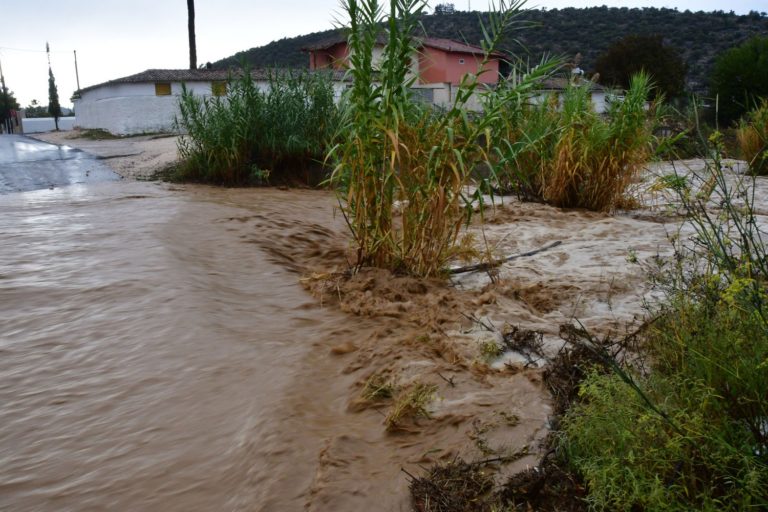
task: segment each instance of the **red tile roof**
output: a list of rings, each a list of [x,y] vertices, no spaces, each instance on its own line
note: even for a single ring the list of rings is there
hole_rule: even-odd
[[[199,82],[222,81],[239,76],[240,70],[184,69],[150,69],[139,73],[83,88],[79,92],[84,92],[107,85],[129,83],[166,82]],[[269,69],[257,69],[250,72],[254,80],[267,80],[272,72],[286,73],[299,71],[282,69],[275,70]],[[344,77],[344,71],[336,71],[333,78],[341,81]],[[327,72],[327,70],[319,70],[316,72]]]

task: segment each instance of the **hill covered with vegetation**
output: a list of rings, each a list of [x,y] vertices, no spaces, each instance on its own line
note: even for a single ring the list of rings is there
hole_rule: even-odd
[[[609,8],[604,6],[580,9],[574,8],[528,11],[520,18],[524,29],[508,34],[501,47],[506,51],[535,61],[545,54],[560,55],[570,59],[579,52],[584,57],[580,65],[589,72],[593,71],[596,60],[611,44],[630,34],[663,36],[664,43],[679,50],[688,68],[686,83],[690,91],[705,92],[715,57],[722,52],[743,42],[754,36],[768,34],[768,18],[765,13],[752,12],[746,16],[721,11],[709,12],[697,12],[650,8]],[[243,59],[252,67],[281,67],[308,68],[309,57],[301,48],[316,44],[336,35],[335,29],[275,41],[264,46],[243,51],[214,63],[213,68],[237,66]],[[427,36],[460,40],[477,45],[482,35],[479,21],[487,16],[483,13],[439,9],[439,14],[425,15],[421,21]]]

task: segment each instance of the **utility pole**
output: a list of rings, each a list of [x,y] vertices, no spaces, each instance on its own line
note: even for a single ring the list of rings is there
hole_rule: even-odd
[[[76,76],[77,89],[78,95],[80,90],[79,75],[78,70],[77,57],[76,50],[73,50],[74,54],[74,61]]]

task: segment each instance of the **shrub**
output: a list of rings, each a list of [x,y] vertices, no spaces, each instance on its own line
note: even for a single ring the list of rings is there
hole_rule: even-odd
[[[646,352],[650,362],[651,372],[634,371],[626,366],[609,375],[591,375],[580,389],[582,401],[564,417],[561,445],[572,463],[589,484],[589,502],[597,510],[764,510],[768,505],[768,349],[768,254],[760,226],[756,223],[751,199],[754,181],[733,182],[725,176],[720,160],[721,139],[714,135],[713,161],[703,181],[699,175],[691,178],[708,184],[696,194],[687,186],[678,189],[682,203],[688,211],[694,235],[689,242],[680,242],[672,269],[661,268],[659,278],[668,296],[647,337]],[[707,209],[714,203],[721,209],[715,217]]]
[[[314,163],[322,160],[338,118],[338,112],[333,100],[333,91],[330,77],[322,74],[301,72],[269,72],[267,91],[261,90],[248,70],[228,80],[227,95],[222,97],[199,97],[184,88],[180,101],[180,114],[176,121],[177,129],[184,134],[179,142],[179,151],[183,161],[179,170],[182,179],[225,185],[247,185],[271,180],[284,181],[299,176]]]
[[[743,158],[748,162],[751,173],[757,175],[768,175],[768,100],[764,100],[755,110],[751,111],[741,123],[737,133],[739,144]]]
[[[729,123],[737,120],[753,106],[758,99],[768,97],[768,73],[764,70],[768,69],[768,37],[754,37],[746,42],[725,52],[718,56],[715,62],[710,82],[710,93],[712,97],[718,97],[719,103],[719,113],[721,120]]]
[[[648,73],[653,82],[652,91],[655,96],[676,97],[683,93],[687,68],[678,49],[664,44],[662,35],[629,35],[615,42],[602,54],[595,60],[595,71],[600,77],[601,82],[612,87],[629,88],[632,76],[641,72]]]

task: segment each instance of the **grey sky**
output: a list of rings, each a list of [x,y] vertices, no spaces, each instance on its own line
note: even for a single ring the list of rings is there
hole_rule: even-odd
[[[24,107],[34,98],[47,105],[47,66],[44,43],[49,42],[52,50],[51,61],[62,105],[71,106],[69,99],[76,87],[73,50],[77,50],[81,86],[85,87],[152,68],[187,68],[188,62],[186,1],[182,0],[0,0],[3,23],[0,29],[0,59],[7,84]],[[273,40],[329,29],[339,15],[339,0],[195,0],[198,63],[218,60],[239,51],[266,44]],[[529,0],[528,7],[562,8],[599,5],[635,7],[649,6],[708,11],[720,9],[744,14],[751,10],[766,11],[765,0],[734,0],[727,3],[711,0],[623,1]],[[456,9],[484,10],[488,4],[487,0],[453,0]],[[432,0],[431,5],[444,2]]]

